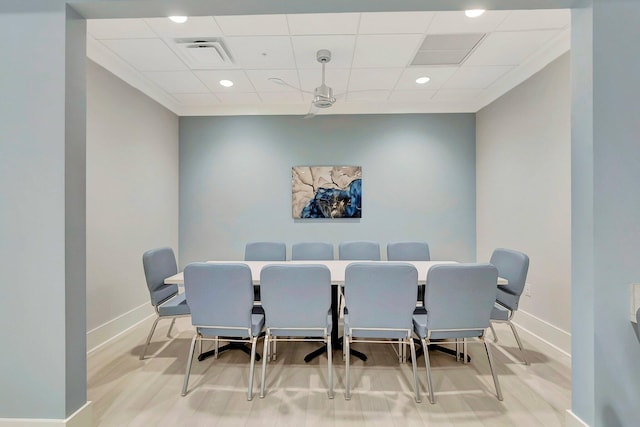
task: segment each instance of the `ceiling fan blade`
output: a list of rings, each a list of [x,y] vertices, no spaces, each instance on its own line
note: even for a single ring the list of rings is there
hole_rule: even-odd
[[[308,112],[303,118],[308,119],[306,118],[311,118],[313,117],[318,113],[319,109],[312,103]]]
[[[279,78],[273,77],[269,77],[268,80],[276,84],[294,89],[300,92],[313,94],[313,92],[307,91],[295,86],[290,84],[283,80]]]

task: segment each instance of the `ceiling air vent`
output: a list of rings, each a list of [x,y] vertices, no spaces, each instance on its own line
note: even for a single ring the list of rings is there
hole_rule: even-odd
[[[411,63],[412,66],[458,65],[460,65],[479,44],[485,36],[484,32],[479,34],[472,33],[470,34],[457,34],[427,35]]]
[[[173,39],[172,48],[191,69],[211,69],[229,67],[233,65],[231,56],[221,38],[213,37],[205,37],[203,38],[181,38]]]

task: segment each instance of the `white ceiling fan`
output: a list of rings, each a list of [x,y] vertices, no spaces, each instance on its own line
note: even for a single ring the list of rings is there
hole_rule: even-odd
[[[333,94],[333,89],[325,84],[325,64],[331,61],[331,52],[326,49],[321,49],[317,51],[316,56],[317,61],[322,65],[322,82],[320,86],[316,87],[313,92],[307,91],[292,85],[279,78],[273,77],[267,79],[275,83],[289,87],[290,87],[304,93],[308,93],[313,95],[313,97],[310,110],[306,117],[310,117],[315,115],[318,109],[331,107],[336,101],[336,99]]]

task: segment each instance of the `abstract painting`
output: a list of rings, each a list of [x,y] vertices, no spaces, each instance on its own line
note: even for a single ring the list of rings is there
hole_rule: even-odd
[[[292,168],[292,212],[293,218],[361,218],[362,212],[362,166],[297,166]]]

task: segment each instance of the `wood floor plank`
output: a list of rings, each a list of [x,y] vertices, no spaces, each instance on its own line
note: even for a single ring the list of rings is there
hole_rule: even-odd
[[[278,359],[268,363],[265,399],[259,398],[261,363],[256,363],[253,401],[247,401],[249,357],[240,351],[224,352],[218,359],[194,360],[187,396],[180,396],[189,347],[193,332],[189,319],[178,319],[171,339],[166,337],[169,322],[160,322],[144,361],[137,359],[151,324],[147,320],[88,356],[88,399],[92,401],[95,425],[102,427],[176,426],[180,425],[199,426],[334,426],[339,427],[372,426],[496,427],[561,426],[570,403],[571,375],[569,358],[526,334],[521,335],[531,366],[521,363],[519,351],[508,328],[501,324],[496,327],[500,340],[493,348],[494,360],[504,395],[503,403],[497,400],[483,346],[469,346],[472,363],[465,365],[446,354],[430,351],[437,404],[430,404],[426,390],[426,376],[423,356],[417,360],[422,403],[414,402],[413,375],[410,363],[399,364],[396,346],[375,344],[357,344],[353,347],[367,353],[368,361],[351,358],[352,400],[344,400],[345,365],[340,351],[333,352],[334,400],[327,397],[327,356],[323,355],[306,364],[303,357],[317,347],[317,343],[278,343]],[[262,341],[257,348],[262,353]]]

